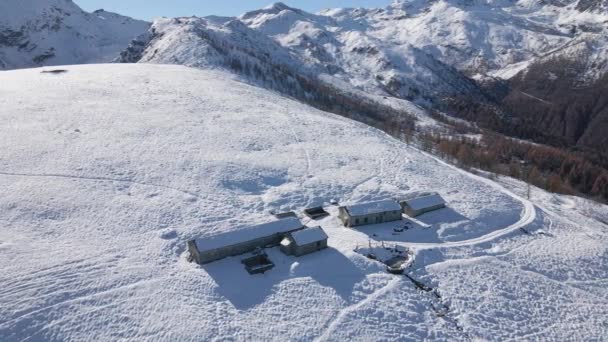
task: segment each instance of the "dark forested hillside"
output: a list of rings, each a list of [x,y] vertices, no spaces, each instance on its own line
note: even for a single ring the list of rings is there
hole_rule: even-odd
[[[608,75],[589,77],[592,73],[590,68],[599,67],[583,57],[579,58],[555,57],[536,62],[512,79],[487,81],[482,84],[488,93],[488,102],[474,102],[464,98],[453,98],[446,113],[473,122],[485,129],[483,141],[446,139],[436,134],[426,138],[434,142],[441,153],[456,159],[465,166],[475,167],[516,177],[552,191],[589,195],[604,201],[608,200],[608,81]],[[494,131],[509,136],[533,141],[544,145],[529,144],[490,132]],[[434,115],[437,119],[442,120],[440,116]]]
[[[606,0],[580,0],[577,5],[577,9],[581,11],[604,11],[608,9],[608,1]]]
[[[576,61],[562,58],[558,58],[531,66],[527,72],[519,75],[510,81],[511,89],[503,101],[506,109],[514,116],[520,120],[522,125],[536,128],[546,134],[562,139],[570,146],[594,150],[600,153],[605,153],[605,147],[608,142],[608,89],[608,74],[593,81],[581,80],[579,76],[585,72],[585,65]]]

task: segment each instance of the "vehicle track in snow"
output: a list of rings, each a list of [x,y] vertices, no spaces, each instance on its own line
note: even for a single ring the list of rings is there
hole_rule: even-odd
[[[86,300],[110,295],[116,292],[137,287],[147,283],[161,282],[164,279],[151,277],[146,279],[138,279],[132,282],[113,287],[111,287],[91,293],[87,293],[77,294],[73,296],[66,295],[66,298],[38,308],[17,315],[3,322],[0,322],[0,330],[2,330],[10,326],[10,325],[41,313],[49,311],[70,304],[81,302]]]
[[[305,147],[300,147],[306,159],[306,172],[305,179],[311,178],[312,174],[312,158],[310,153]],[[303,120],[296,115],[292,113],[288,105],[285,111],[285,116],[287,116],[290,121],[296,122],[303,123]],[[297,132],[292,125],[288,125],[291,134],[295,142],[301,145],[303,141],[300,136]],[[313,205],[313,199],[309,192],[306,192],[307,199],[306,208],[307,208]],[[300,186],[304,187],[303,185],[304,179]]]
[[[305,148],[301,147],[301,149],[306,159],[306,177],[311,176],[312,166],[312,158],[309,151]],[[294,139],[298,144],[302,144],[304,141],[300,137],[300,136],[293,127],[292,125],[288,125],[291,133]],[[287,107],[286,113],[287,117],[292,121],[298,121],[301,125],[303,121],[294,114]]]
[[[365,298],[360,301],[345,308],[340,311],[326,328],[321,335],[314,339],[315,342],[328,340],[333,332],[348,314],[354,312],[363,306],[371,302],[392,289],[399,283],[403,280],[401,279],[403,278],[397,277],[392,279],[384,286],[369,295]]]

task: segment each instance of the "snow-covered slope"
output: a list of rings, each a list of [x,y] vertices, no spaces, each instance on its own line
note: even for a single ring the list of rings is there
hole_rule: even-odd
[[[221,71],[206,71],[176,66],[114,64],[64,67],[68,72],[54,75],[37,69],[0,72],[0,188],[0,340],[6,341],[118,340],[349,340],[507,340],[511,339],[600,340],[606,335],[608,311],[608,226],[608,208],[584,200],[532,191],[533,204],[520,196],[526,188],[511,179],[499,179],[498,183],[458,170],[379,131],[246,84]],[[337,198],[343,204],[397,197],[409,191],[438,191],[448,200],[450,208],[419,217],[409,231],[395,234],[393,223],[350,229],[339,227],[335,207],[329,207],[332,216],[308,225],[321,225],[329,235],[330,249],[300,258],[283,256],[276,248],[267,251],[277,267],[263,275],[249,277],[236,257],[201,267],[186,262],[186,240],[269,220],[269,210],[301,209]],[[416,258],[408,274],[435,288],[440,297],[418,289],[406,277],[387,274],[382,266],[353,250],[368,247],[370,242],[412,247]]]
[[[113,13],[100,10],[90,13],[86,13],[70,0],[2,0],[0,4],[0,70],[30,67],[44,65],[54,65],[99,62],[109,62],[128,46],[130,41],[147,30],[149,24]]]

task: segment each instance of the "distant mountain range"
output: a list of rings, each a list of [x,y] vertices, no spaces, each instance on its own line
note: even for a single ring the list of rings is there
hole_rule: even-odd
[[[0,65],[6,69],[51,64],[101,62],[105,61],[178,64],[202,68],[226,68],[259,84],[310,102],[332,102],[332,97],[322,97],[326,87],[361,96],[400,98],[429,109],[436,109],[504,133],[551,144],[601,151],[608,140],[602,132],[608,127],[608,108],[602,96],[606,90],[608,66],[608,1],[570,0],[400,0],[383,9],[330,9],[314,14],[279,3],[235,17],[206,17],[162,18],[150,24],[102,11],[87,14],[68,0],[30,1],[10,1],[0,4]]]

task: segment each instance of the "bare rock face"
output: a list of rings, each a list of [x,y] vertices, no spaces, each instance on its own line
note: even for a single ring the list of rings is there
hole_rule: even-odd
[[[580,0],[578,4],[577,5],[577,9],[581,11],[594,11],[599,12],[608,13],[608,1],[606,0]]]

